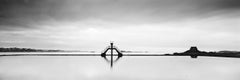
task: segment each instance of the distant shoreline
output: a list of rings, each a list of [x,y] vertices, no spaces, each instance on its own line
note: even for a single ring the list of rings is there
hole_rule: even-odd
[[[80,51],[74,50],[70,51],[62,50],[47,50],[39,49],[23,48],[19,48],[13,47],[15,48],[0,48],[0,53],[7,53],[6,55],[0,55],[0,56],[98,56],[101,54],[96,54],[95,55],[96,51]],[[240,58],[240,51],[224,51],[212,52],[200,51],[196,48],[198,47],[191,47],[190,49],[184,52],[179,52],[181,53],[176,52],[171,54],[149,54],[148,51],[120,51],[126,54],[123,54],[123,56],[190,56],[192,58],[198,58],[196,57],[201,56],[218,57],[225,57]],[[18,53],[16,52],[25,52],[29,53],[34,52],[54,52],[52,53],[57,52],[87,52],[91,54],[70,54],[72,53],[68,54],[14,54],[10,55],[10,54],[8,55],[8,53],[16,53],[14,52]],[[132,53],[146,53],[144,54],[130,54]],[[90,53],[95,53],[93,54]],[[115,54],[114,56],[116,56]]]
[[[81,51],[79,50],[80,51],[76,50],[51,50],[39,49],[25,48],[19,48],[15,47],[9,48],[2,48],[1,46],[0,51],[1,52],[89,52],[93,53],[96,51]]]

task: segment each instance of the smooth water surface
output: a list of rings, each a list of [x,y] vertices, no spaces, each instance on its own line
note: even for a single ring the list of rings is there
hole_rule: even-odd
[[[109,63],[99,56],[4,56],[0,58],[0,80],[240,80],[240,59],[238,58],[200,57],[196,59],[192,59],[189,57],[157,56],[123,56],[118,62],[114,63],[113,69],[111,68]]]

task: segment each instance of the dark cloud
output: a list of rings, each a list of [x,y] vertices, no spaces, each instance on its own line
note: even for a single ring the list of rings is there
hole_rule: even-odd
[[[238,0],[202,0],[200,1],[198,0],[197,4],[198,3],[202,3],[201,4],[202,7],[206,7],[207,9],[207,7],[211,8],[224,9],[237,9],[237,11],[240,7],[240,1]]]
[[[85,19],[92,18],[114,21],[122,23],[137,23],[158,22],[172,20],[177,20],[189,18],[201,18],[214,16],[219,15],[231,15],[240,16],[236,13],[232,14],[231,11],[238,11],[240,8],[240,0],[0,0],[0,28],[3,29],[3,27],[14,28],[19,27],[30,28],[34,28],[35,25],[48,24],[53,20],[59,22],[59,23],[64,22],[69,22],[85,20]]]
[[[55,6],[55,5],[51,3],[54,3],[49,1],[43,0],[9,0],[1,0],[0,3],[0,23],[1,27],[9,27],[7,28],[15,27],[13,28],[19,27],[23,27],[30,28],[34,27],[34,24],[37,24],[39,22],[45,21],[45,20],[49,14],[52,8],[52,7],[49,6]]]

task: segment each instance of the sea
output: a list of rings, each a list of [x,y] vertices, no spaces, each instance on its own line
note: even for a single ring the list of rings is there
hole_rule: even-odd
[[[99,56],[0,56],[0,80],[240,80],[240,59],[238,58],[211,57],[199,57],[195,59],[191,58],[188,56],[124,56],[120,58],[116,63],[115,61],[112,67],[111,67],[109,62],[103,58]],[[0,53],[1,54],[17,54],[15,53]],[[58,53],[61,54],[68,54],[66,53]],[[88,54],[87,52],[83,54]]]

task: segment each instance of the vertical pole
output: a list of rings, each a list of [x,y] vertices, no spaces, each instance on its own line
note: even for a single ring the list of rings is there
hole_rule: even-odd
[[[110,43],[111,47],[111,68],[113,65],[113,43]]]

